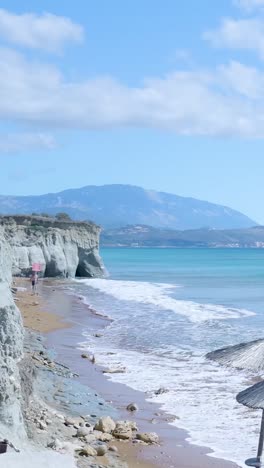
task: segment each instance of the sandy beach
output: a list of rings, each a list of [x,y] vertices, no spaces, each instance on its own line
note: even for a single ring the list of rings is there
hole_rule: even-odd
[[[115,441],[121,458],[131,467],[152,468],[234,468],[238,466],[230,462],[209,457],[210,449],[191,445],[186,440],[188,433],[169,424],[173,420],[170,415],[161,412],[157,404],[145,400],[144,393],[134,391],[124,385],[111,382],[97,365],[92,363],[87,359],[82,359],[80,350],[76,349],[76,344],[81,340],[81,334],[84,324],[89,323],[93,329],[103,332],[107,319],[95,314],[75,296],[71,296],[65,292],[66,284],[59,281],[40,281],[38,295],[32,296],[29,280],[15,279],[15,286],[20,288],[16,294],[17,302],[22,314],[25,327],[45,335],[46,345],[56,355],[56,359],[66,365],[79,376],[78,381],[83,385],[93,389],[98,394],[102,396],[106,402],[112,405],[118,413],[118,419],[127,419],[135,421],[141,432],[156,432],[159,436],[161,443],[157,445],[146,446],[124,442]],[[136,402],[139,408],[138,412],[131,414],[125,409],[130,402]]]

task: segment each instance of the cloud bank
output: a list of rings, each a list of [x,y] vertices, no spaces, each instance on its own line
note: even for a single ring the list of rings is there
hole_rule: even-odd
[[[264,74],[261,69],[247,66],[234,59],[210,69],[197,68],[192,70],[179,69],[164,76],[155,76],[144,79],[140,86],[129,86],[112,77],[102,76],[92,79],[74,81],[67,79],[57,66],[30,58],[26,54],[7,47],[0,47],[0,120],[44,129],[66,129],[101,130],[124,127],[137,128],[152,128],[162,131],[169,131],[181,135],[198,135],[214,137],[233,137],[264,138]],[[66,42],[76,42],[83,40],[83,29],[69,19],[48,14],[38,15],[30,14],[16,15],[0,9],[0,36],[15,44],[56,52],[62,49]],[[261,18],[247,18],[234,20],[229,18],[222,21],[219,28],[205,33],[204,38],[214,46],[255,51],[264,59],[264,23]],[[0,144],[0,151],[11,152],[18,148],[53,147],[54,141],[45,131],[41,133],[21,134],[15,138],[7,137]],[[244,8],[262,3],[251,0],[247,2],[240,0],[237,4]]]
[[[44,50],[50,52],[60,52],[67,42],[82,42],[84,38],[84,32],[81,26],[72,22],[69,18],[58,16],[48,13],[44,13],[41,15],[37,15],[32,13],[18,14],[11,13],[3,9],[0,9],[0,37],[5,40],[13,44],[26,47],[28,48]]]
[[[143,127],[175,132],[182,135],[236,136],[257,137],[264,137],[264,95],[263,91],[264,75],[256,69],[244,66],[238,62],[233,62],[209,71],[177,71],[161,78],[153,77],[144,81],[141,87],[129,87],[109,77],[101,77],[80,82],[67,81],[56,67],[28,61],[22,55],[6,49],[0,49],[0,119],[7,119],[29,124],[37,124],[52,128],[101,129],[117,127]]]

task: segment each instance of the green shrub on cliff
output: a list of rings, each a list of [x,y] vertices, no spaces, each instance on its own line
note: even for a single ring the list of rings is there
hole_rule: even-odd
[[[56,219],[60,221],[70,221],[72,220],[70,216],[66,213],[62,212],[58,213],[55,216]]]

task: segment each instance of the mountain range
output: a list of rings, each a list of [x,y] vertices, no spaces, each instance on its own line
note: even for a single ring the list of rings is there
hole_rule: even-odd
[[[105,228],[114,228],[134,224],[149,225],[157,228],[178,229],[176,230],[207,228],[222,229],[247,228],[258,224],[253,220],[239,212],[228,207],[200,200],[152,190],[147,190],[137,186],[123,185],[88,186],[76,189],[71,189],[56,193],[51,193],[35,196],[0,196],[0,214],[18,214],[45,213],[53,215],[59,212],[64,212],[70,215],[74,220],[91,220],[101,225]]]

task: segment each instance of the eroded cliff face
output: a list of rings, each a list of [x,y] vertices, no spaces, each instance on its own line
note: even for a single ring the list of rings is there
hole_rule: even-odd
[[[20,403],[21,395],[19,369],[17,365],[23,354],[23,327],[20,313],[13,300],[10,288],[11,282],[12,258],[12,250],[5,237],[4,227],[0,225],[0,369],[0,438],[6,438],[12,440],[13,442],[20,441],[26,436],[23,424]]]
[[[23,393],[21,386],[21,376],[19,370],[19,363],[23,356],[23,349],[24,331],[20,313],[13,299],[11,291],[12,274],[25,275],[29,273],[33,263],[42,263],[44,276],[83,276],[90,277],[103,275],[104,271],[98,252],[100,227],[90,223],[60,222],[37,217],[20,217],[0,217],[0,439],[6,438],[21,447],[27,439],[21,409]]]
[[[55,276],[68,277],[82,276],[85,277],[100,277],[104,275],[104,268],[98,252],[99,242],[100,228],[92,223],[64,221],[59,221],[55,219],[27,216],[16,216],[14,217],[4,217],[0,218],[0,222],[4,230],[6,239],[11,246],[13,262],[12,265],[12,271],[14,275],[23,276],[28,275],[31,270],[32,263],[40,263],[42,267],[43,276],[51,277]]]

